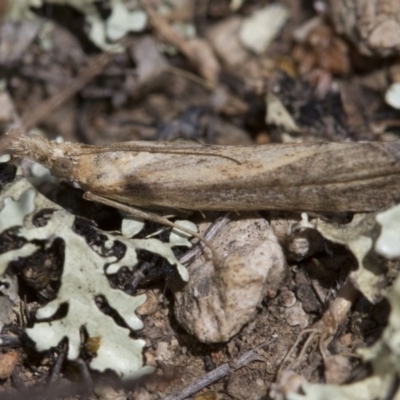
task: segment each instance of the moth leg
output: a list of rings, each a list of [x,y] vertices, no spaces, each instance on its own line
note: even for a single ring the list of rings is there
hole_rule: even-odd
[[[218,260],[218,256],[217,252],[213,246],[208,240],[198,233],[180,225],[173,222],[169,220],[165,217],[146,211],[106,198],[102,196],[96,195],[90,192],[84,192],[83,198],[90,201],[96,202],[118,209],[127,213],[135,217],[140,218],[158,223],[167,226],[178,229],[190,235],[199,239],[211,250],[214,260]]]

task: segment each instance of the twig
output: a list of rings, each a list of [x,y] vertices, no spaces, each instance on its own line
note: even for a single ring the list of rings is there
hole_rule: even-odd
[[[188,43],[173,29],[165,18],[159,14],[157,12],[152,6],[150,1],[143,0],[141,4],[149,18],[149,22],[157,32],[159,34],[168,42],[177,48],[190,60],[193,60],[193,53],[192,49]]]
[[[276,340],[274,337],[273,339],[245,353],[234,363],[226,363],[215,369],[210,372],[204,376],[186,387],[178,393],[174,393],[167,396],[162,400],[182,400],[196,393],[202,389],[223,378],[227,375],[244,366],[254,361],[265,361],[256,351],[267,346]]]
[[[53,366],[49,379],[49,384],[54,384],[59,380],[60,374],[66,355],[66,349],[65,342],[61,347],[57,357],[56,361]]]
[[[21,342],[19,338],[7,335],[0,335],[0,347],[19,347],[21,346]]]
[[[85,387],[87,391],[87,393],[93,392],[93,382],[87,365],[85,361],[80,358],[79,357],[76,361],[77,364],[81,375],[85,384]]]
[[[207,90],[212,92],[213,88],[209,81],[206,80],[188,71],[170,65],[166,67],[166,72],[169,73],[182,77],[195,83],[201,86]]]
[[[1,400],[42,400],[46,398],[50,399],[54,399],[62,396],[63,398],[82,395],[86,393],[86,389],[84,385],[78,384],[67,385],[60,388],[60,384],[56,384],[51,386],[44,389],[30,388],[19,391],[15,393],[1,393]]]
[[[206,80],[211,87],[217,82],[220,70],[220,66],[210,46],[205,40],[197,38],[188,40],[186,40],[179,35],[162,15],[158,14],[156,10],[152,6],[151,1],[147,0],[142,0],[142,6],[149,17],[149,21],[153,28],[168,42],[177,48],[192,64]]]
[[[14,385],[18,391],[22,391],[26,390],[26,386],[24,382],[20,376],[20,372],[16,369],[15,368],[11,376],[13,381]]]
[[[62,90],[41,103],[36,107],[29,111],[24,115],[22,117],[22,129],[28,131],[45,119],[56,110],[64,103],[78,92],[90,82],[95,76],[99,75],[104,68],[112,61],[115,56],[113,53],[103,53],[93,58],[86,67],[83,68],[79,73],[76,79],[68,83]]]

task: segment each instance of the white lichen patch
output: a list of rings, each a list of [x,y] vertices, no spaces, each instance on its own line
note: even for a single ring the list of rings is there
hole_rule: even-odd
[[[23,192],[21,196],[16,200],[11,197],[5,197],[3,201],[3,205],[0,214],[0,233],[14,227],[21,226],[26,216],[32,213],[35,209],[34,198],[35,200],[36,193],[34,189],[28,189]]]
[[[192,247],[192,243],[188,240],[190,236],[186,233],[174,228],[171,232],[169,240],[169,243],[162,243],[157,239],[152,238],[142,239],[127,239],[122,237],[118,237],[119,241],[127,246],[127,250],[123,258],[117,262],[110,264],[107,268],[107,274],[114,274],[123,266],[134,266],[138,263],[136,250],[146,250],[158,254],[167,260],[170,264],[175,265],[180,276],[183,281],[187,283],[189,276],[187,269],[176,259],[171,247],[181,246]],[[185,221],[176,221],[177,224],[194,231],[197,231],[197,226],[191,222],[183,220]],[[105,234],[110,238],[112,238],[112,235]]]
[[[385,268],[383,260],[378,255],[378,254],[388,259],[392,259],[400,256],[400,206],[396,206],[388,210],[378,213],[360,214],[356,214],[353,219],[349,224],[340,224],[328,222],[318,219],[309,222],[307,215],[303,213],[302,220],[295,229],[310,228],[315,227],[324,238],[335,243],[339,243],[345,245],[354,255],[358,263],[358,269],[350,272],[349,277],[353,283],[363,294],[370,302],[378,302],[382,297],[383,293],[382,288],[386,286]]]
[[[68,341],[68,360],[76,360],[79,356],[83,345],[82,328],[89,337],[99,341],[99,346],[90,363],[91,368],[100,371],[113,370],[124,380],[136,378],[153,370],[143,365],[142,351],[145,344],[145,340],[135,340],[130,337],[131,330],[141,329],[143,324],[134,311],[146,301],[146,294],[131,296],[118,289],[111,288],[105,272],[116,273],[123,265],[133,269],[138,261],[137,250],[144,249],[162,256],[172,265],[176,265],[184,280],[188,279],[187,271],[177,260],[172,251],[173,246],[188,244],[187,236],[181,235],[179,240],[172,235],[173,240],[168,243],[163,243],[156,238],[140,239],[129,239],[99,231],[97,233],[107,237],[106,248],[111,249],[117,241],[124,244],[126,251],[120,259],[115,256],[106,256],[97,248],[90,246],[84,238],[73,230],[75,217],[51,202],[40,194],[23,178],[19,177],[0,194],[0,226],[2,231],[13,228],[13,233],[26,239],[27,243],[19,249],[14,249],[0,255],[0,272],[4,273],[10,262],[31,255],[42,246],[46,249],[52,245],[56,239],[62,239],[64,243],[64,261],[60,288],[56,298],[37,311],[37,321],[32,328],[27,329],[26,333],[35,343],[38,351],[44,351],[56,346],[66,337]],[[125,322],[127,327],[118,326],[113,318],[103,313],[96,303],[98,297],[103,298],[110,307],[115,310]],[[54,209],[45,226],[37,227],[32,223],[32,216],[43,209]],[[62,305],[67,305],[67,311],[63,317],[54,317]]]
[[[393,285],[388,291],[381,286],[380,293],[385,293],[391,306],[391,311],[388,323],[380,338],[371,348],[358,350],[364,361],[370,363],[373,371],[366,378],[350,384],[320,384],[306,383],[301,385],[302,394],[293,392],[287,393],[287,400],[323,400],[327,399],[360,400],[381,400],[389,398],[400,399],[400,391],[396,383],[400,369],[400,277],[397,277]],[[374,250],[384,257],[389,259],[399,257],[399,240],[400,206],[396,206],[390,209],[377,214],[360,215],[349,224],[340,228],[338,225],[324,223],[318,219],[318,229],[326,237],[336,242],[346,244],[355,255],[359,263],[359,274],[355,277],[355,281],[360,287],[364,294],[370,294],[374,299],[378,290],[376,284],[383,276],[378,259],[376,257],[374,269],[372,269],[371,256]]]
[[[390,209],[380,213],[376,215],[376,220],[381,227],[381,232],[375,244],[375,249],[377,253],[389,259],[392,259],[400,257],[400,206],[398,205]]]
[[[0,158],[0,163],[4,163],[9,161],[11,160],[11,156],[8,154],[3,154],[5,155],[1,155]]]
[[[0,198],[0,234],[10,229],[18,229],[24,222],[26,217],[32,213],[35,209],[35,205],[36,191],[24,180],[17,179],[13,184],[6,187]],[[22,249],[13,250],[0,254],[0,278],[3,276],[10,262],[17,260],[20,257],[26,257],[34,253],[39,247],[28,242]]]
[[[358,268],[350,273],[349,277],[353,283],[363,294],[369,301],[376,302],[382,298],[382,287],[386,285],[385,269],[382,261],[377,255],[374,250],[374,244],[379,234],[379,227],[375,219],[376,214],[372,213],[368,214],[356,214],[350,224],[343,224],[331,223],[318,219],[314,222],[318,231],[322,234],[323,237],[333,242],[345,245],[354,255],[358,263]]]
[[[8,18],[16,20],[38,18],[32,10],[32,8],[37,8],[47,4],[63,4],[74,8],[82,13],[89,28],[87,37],[104,50],[114,51],[122,49],[119,46],[109,42],[120,39],[129,32],[140,32],[145,28],[147,21],[147,15],[137,7],[131,8],[135,3],[118,0],[111,0],[109,3],[111,13],[106,20],[103,19],[96,6],[96,0],[21,0],[9,2],[8,13]],[[128,8],[128,2],[130,7]]]
[[[36,317],[40,320],[51,318],[58,310],[61,304],[67,303],[68,307],[67,315],[62,319],[54,321],[38,323],[32,328],[26,331],[29,337],[34,340],[38,351],[46,350],[56,346],[64,337],[68,337],[68,359],[73,360],[79,356],[81,345],[80,329],[84,327],[90,338],[99,337],[101,341],[97,354],[90,363],[90,367],[99,371],[103,371],[109,368],[117,372],[122,378],[127,379],[146,373],[148,369],[142,367],[142,349],[145,343],[143,340],[132,340],[129,336],[129,330],[116,325],[112,318],[102,313],[95,303],[96,296],[104,296],[112,308],[117,310],[120,315],[132,330],[142,329],[142,323],[135,313],[136,308],[145,302],[147,296],[143,295],[132,297],[119,290],[111,289],[108,281],[104,273],[104,265],[116,261],[114,257],[103,257],[89,248],[84,238],[72,231],[74,217],[64,211],[57,211],[52,216],[51,220],[43,228],[22,229],[20,235],[29,240],[52,240],[56,237],[61,237],[65,242],[65,255],[62,282],[57,298],[38,310]]]
[[[133,217],[128,216],[122,220],[121,229],[121,234],[125,237],[129,238],[134,236],[140,232],[143,229],[144,225],[144,221],[141,219]]]

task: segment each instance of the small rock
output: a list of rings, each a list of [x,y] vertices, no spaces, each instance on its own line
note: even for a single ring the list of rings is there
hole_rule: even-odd
[[[400,3],[396,0],[377,1],[357,0],[328,0],[330,18],[337,33],[344,36],[351,41],[362,55],[372,56],[376,58],[381,57],[398,56],[400,47],[400,35],[398,34],[400,29]]]
[[[327,384],[341,384],[345,382],[349,376],[353,368],[349,359],[341,355],[331,355],[326,357],[324,361],[325,367],[325,379]]]
[[[250,16],[244,19],[240,32],[240,38],[243,45],[250,50],[258,54],[260,54],[264,52],[270,44],[277,36],[289,17],[289,11],[282,4],[276,3],[278,4],[270,4],[255,12]]]
[[[317,230],[309,228],[295,229],[297,226],[301,226],[301,220],[299,215],[294,213],[285,213],[276,211],[270,213],[270,224],[279,241],[283,246],[286,256],[289,261],[300,261],[307,257],[311,257],[314,253],[323,250],[324,242]]]
[[[207,33],[207,37],[216,53],[227,67],[232,67],[239,66],[249,60],[249,54],[239,41],[239,33],[242,21],[240,17],[236,16],[225,20],[213,26]]]
[[[38,19],[29,21],[30,20],[16,21],[6,19],[2,21],[0,28],[0,64],[3,66],[10,66],[20,61],[39,32],[44,22]]]
[[[167,361],[171,360],[172,356],[172,354],[168,347],[169,347],[169,344],[166,342],[159,341],[157,345],[156,355],[156,359],[162,361]]]
[[[271,385],[271,389],[269,393],[270,398],[274,400],[283,400],[287,398],[287,394],[292,393],[299,393],[303,384],[307,383],[306,379],[301,375],[297,374],[293,371],[289,370],[285,370],[279,375],[279,380]]]
[[[145,364],[151,366],[156,366],[156,361],[154,356],[150,351],[146,351],[144,354],[145,360],[146,360]]]
[[[153,290],[148,290],[146,293],[147,297],[146,301],[140,306],[136,309],[136,313],[139,315],[150,315],[154,314],[157,310],[158,306],[158,297],[154,292]]]
[[[175,293],[175,314],[178,321],[184,328],[202,342],[209,343],[225,342],[241,330],[241,328],[253,318],[259,305],[270,287],[278,289],[284,276],[286,263],[282,250],[268,222],[255,213],[249,213],[246,215],[242,214],[241,218],[230,223],[218,234],[213,243],[218,253],[223,256],[219,263],[213,264],[211,257],[198,259],[190,268],[190,280],[182,292]]]
[[[12,350],[8,352],[3,354],[0,354],[0,379],[5,379],[9,377],[13,372],[17,364],[19,359],[19,355],[17,351],[16,350]]]
[[[297,302],[294,306],[285,310],[286,318],[286,322],[291,326],[299,326],[304,329],[309,325],[307,313],[306,315],[305,311],[304,311],[300,302]]]
[[[385,94],[385,100],[387,104],[395,109],[400,109],[400,84],[399,82],[395,82],[390,85]]]
[[[138,387],[136,388],[135,389],[134,394],[132,398],[136,399],[145,400],[152,400],[155,398],[144,388]]]
[[[256,380],[249,378],[249,376],[237,374],[233,374],[230,378],[227,387],[227,392],[234,398],[240,400],[259,400],[266,397],[266,387],[264,382],[260,379],[256,379]]]
[[[296,302],[296,298],[293,292],[291,291],[287,288],[283,288],[280,293],[279,298],[279,303],[283,305],[284,307],[289,308],[293,306]]]
[[[102,400],[126,400],[127,396],[122,389],[118,390],[116,390],[107,384],[103,382],[99,381],[95,386],[94,391],[99,399]]]
[[[339,340],[340,344],[346,347],[349,347],[352,343],[352,337],[351,333],[347,333],[343,335],[339,338]]]

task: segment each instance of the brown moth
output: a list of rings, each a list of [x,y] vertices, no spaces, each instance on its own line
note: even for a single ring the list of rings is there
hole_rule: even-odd
[[[226,146],[134,141],[102,146],[51,142],[38,135],[21,136],[12,141],[10,151],[16,156],[30,159],[46,166],[56,175],[79,184],[82,189],[93,194],[95,198],[103,198],[137,207],[156,210],[178,209],[204,211],[211,210],[228,211],[277,209],[282,210],[321,211],[344,211],[363,212],[379,210],[400,202],[400,142],[339,142],[280,144],[253,146]]]

